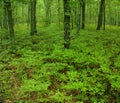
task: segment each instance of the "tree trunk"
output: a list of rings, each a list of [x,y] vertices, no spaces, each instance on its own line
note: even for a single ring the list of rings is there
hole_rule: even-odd
[[[22,4],[22,19],[21,23],[24,23],[25,21],[25,17],[24,12],[25,8],[24,10],[24,4]]]
[[[73,22],[73,29],[74,27],[74,23],[76,27],[77,25],[77,7],[76,7],[72,9],[74,10],[72,11],[71,11]]]
[[[47,27],[51,22],[51,4],[52,0],[44,0],[45,10],[45,14],[46,18],[45,16],[45,23]]]
[[[88,9],[89,14],[89,18],[88,23],[91,24],[92,22],[92,2],[89,6],[89,11]]]
[[[14,47],[14,23],[12,15],[12,9],[10,0],[6,0],[8,1],[5,1],[6,8],[7,10],[8,20],[8,24],[10,36],[11,44],[11,48],[13,51]]]
[[[71,29],[75,28],[74,27],[74,10],[71,10]]]
[[[86,28],[85,27],[85,0],[82,0],[82,29]]]
[[[5,0],[4,3],[4,13],[3,26],[6,31],[8,29],[7,20],[8,20],[7,17],[7,10]]]
[[[109,0],[108,5],[109,15],[108,13],[109,19],[109,25],[112,25],[113,23],[112,15],[110,14],[112,13],[111,10],[112,12],[111,0]]]
[[[81,21],[81,0],[78,0],[77,15],[77,33],[78,35],[80,31]]]
[[[60,0],[57,1],[58,5],[58,19],[59,31],[60,29]]]
[[[118,11],[118,26],[120,26],[120,11]]]
[[[31,36],[36,35],[37,31],[36,26],[36,0],[31,0],[30,4],[31,3],[30,8],[31,6],[31,8],[30,12],[31,10],[31,23],[30,21],[31,33],[30,32]]]
[[[65,0],[63,1],[64,5],[64,41],[65,39],[64,47],[68,49],[69,49],[70,43],[70,3],[69,5],[70,1],[71,0]]]
[[[105,0],[104,1],[103,9],[104,15],[104,21],[103,30],[105,30],[106,18],[105,6]]]
[[[8,31],[8,21],[7,23],[8,19],[7,10],[6,6],[6,2],[4,0],[4,15],[3,22],[4,34],[5,32],[4,37],[7,38],[8,36],[6,32]]]
[[[98,21],[97,30],[101,30],[100,29],[102,25],[103,20],[103,16],[104,8],[105,0],[101,0],[99,12]]]
[[[27,13],[28,11],[27,16],[27,26],[29,27],[31,23],[30,24],[31,20],[31,7],[29,3],[28,5],[28,6],[27,10],[28,8]]]

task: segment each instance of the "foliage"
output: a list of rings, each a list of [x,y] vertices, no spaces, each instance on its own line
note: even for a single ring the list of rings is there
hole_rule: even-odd
[[[120,47],[119,43],[120,41],[118,33],[114,31],[115,31],[113,27],[113,32],[109,31],[101,31],[97,32],[93,31],[91,26],[86,30],[81,31],[80,37],[75,38],[75,35],[72,35],[71,46],[69,50],[63,48],[62,43],[62,39],[61,32],[57,31],[57,29],[54,24],[48,27],[42,28],[38,31],[38,36],[34,36],[32,39],[28,34],[28,31],[24,31],[20,33],[19,29],[20,31],[25,28],[19,25],[16,28],[16,47],[15,51],[10,52],[9,46],[1,48],[4,51],[0,51],[0,97],[4,98],[6,102],[7,101],[15,102],[20,103],[26,102],[27,103],[40,103],[38,102],[45,103],[88,103],[86,102],[95,103],[113,102],[120,103],[120,98],[119,96],[120,92],[120,62],[119,64],[120,56]],[[73,34],[75,34],[74,31],[73,29]]]

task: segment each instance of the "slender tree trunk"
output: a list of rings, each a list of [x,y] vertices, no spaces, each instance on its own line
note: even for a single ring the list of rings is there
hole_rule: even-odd
[[[77,25],[77,8],[76,6],[73,10],[74,23],[76,27]]]
[[[85,27],[85,0],[82,0],[82,29],[86,28]]]
[[[111,7],[111,0],[109,0],[108,5],[109,15],[108,13],[109,19],[109,25],[112,25],[113,23],[112,15],[110,14],[112,13],[111,10],[112,12]]]
[[[120,11],[118,11],[118,26],[120,26]]]
[[[74,11],[72,9],[71,14],[71,29],[75,28],[74,27]]]
[[[103,20],[103,16],[104,8],[105,0],[101,0],[99,12],[98,21],[97,30],[101,30],[100,29],[102,25]]]
[[[60,29],[60,0],[57,1],[58,5],[58,19],[59,31]]]
[[[50,13],[49,8],[50,7],[46,7],[46,25],[48,26],[50,23],[50,19],[49,21],[50,15],[49,11]]]
[[[80,31],[81,21],[81,0],[78,0],[77,15],[77,33],[78,35]]]
[[[21,23],[24,23],[25,21],[24,9],[24,4],[22,4],[22,19]]]
[[[19,22],[17,16],[14,20],[14,23],[17,24]],[[15,15],[18,15],[18,11],[16,6],[15,9]]]
[[[10,36],[11,44],[11,49],[14,50],[14,23],[12,15],[12,9],[10,0],[6,0],[8,1],[5,1],[6,8],[7,10],[8,20],[8,24]]]
[[[8,29],[7,20],[8,20],[7,17],[7,10],[5,0],[4,3],[4,13],[3,26],[6,31]]]
[[[45,14],[46,18],[45,16],[45,23],[47,27],[51,22],[51,4],[52,0],[44,0],[45,10]]]
[[[31,3],[30,8],[31,6],[31,8],[30,12],[31,10],[31,23],[30,21],[31,33],[30,32],[31,36],[36,35],[37,31],[36,26],[36,0],[31,0],[30,4]]]
[[[88,9],[89,13],[89,21],[88,21],[91,25],[92,21],[92,2],[89,6],[89,11]]]
[[[114,17],[115,21],[115,25],[118,25],[118,14],[117,10],[118,11],[116,6],[115,11],[115,19]]]
[[[6,2],[4,0],[4,15],[3,22],[4,34],[5,32],[4,37],[7,38],[8,36],[6,32],[8,31],[8,21],[7,23],[8,19],[7,11]]]
[[[68,49],[69,49],[70,43],[70,3],[69,5],[70,1],[71,0],[65,0],[63,1],[64,5],[64,41],[65,39],[64,47]]]
[[[30,24],[31,20],[31,8],[29,3],[28,5],[28,9],[27,7],[28,11],[27,10],[28,14],[27,17],[28,15],[27,20],[27,24],[28,28],[29,26],[31,23]]]
[[[103,30],[105,30],[106,21],[106,17],[105,6],[105,0],[104,1],[104,7],[103,5],[104,12],[103,10],[104,14],[104,21]]]

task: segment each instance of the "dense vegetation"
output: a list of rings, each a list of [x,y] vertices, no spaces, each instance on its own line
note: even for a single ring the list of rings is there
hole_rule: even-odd
[[[120,4],[119,0],[106,0],[106,4],[105,0],[94,0],[93,2],[88,0],[57,0],[37,0],[36,5],[32,2],[36,0],[22,0],[24,1],[16,0],[5,0],[0,2],[0,13],[3,15],[0,15],[1,20],[0,23],[0,103],[120,103],[120,33]],[[101,2],[104,2],[105,4],[103,9],[100,11],[101,6]],[[10,2],[9,7],[3,4]],[[100,13],[102,11],[102,17]],[[84,10],[84,5],[86,10]],[[10,11],[12,13],[9,15]]]

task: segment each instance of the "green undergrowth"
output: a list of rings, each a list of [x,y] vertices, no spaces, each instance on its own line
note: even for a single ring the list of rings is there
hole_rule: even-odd
[[[85,30],[81,30],[80,34],[78,35],[75,34],[75,30],[71,31],[72,32],[71,37],[71,46],[69,50],[63,48],[63,31],[59,31],[59,30],[54,24],[45,28],[40,27],[37,36],[32,36],[34,37],[29,36],[29,32],[20,26],[16,28],[16,43],[15,47],[16,47],[14,51],[10,51],[9,46],[9,42],[3,45],[0,52],[0,98],[3,98],[6,102],[8,101],[12,103],[119,103],[120,101],[120,37],[119,33],[115,32],[115,27],[112,33],[110,30],[102,31],[96,31],[91,29],[92,27],[89,28]],[[23,32],[19,32],[20,29]]]

